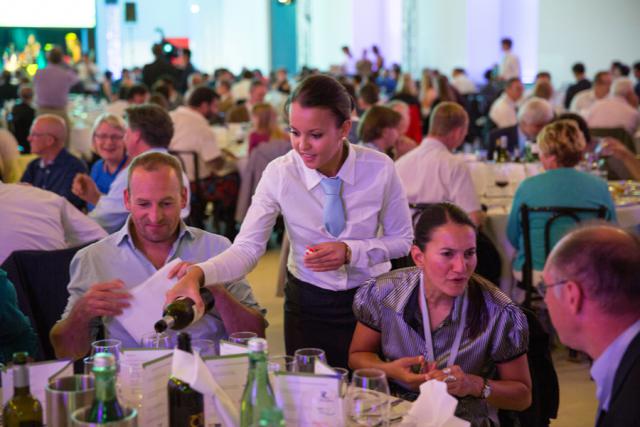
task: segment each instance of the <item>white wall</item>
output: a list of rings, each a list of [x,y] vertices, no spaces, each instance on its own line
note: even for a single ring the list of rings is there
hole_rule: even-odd
[[[613,60],[619,60],[630,65],[634,62],[640,60],[640,51],[638,47],[640,42],[640,0],[562,0],[540,0],[539,17],[540,21],[538,51],[539,69],[551,71],[555,86],[574,80],[570,71],[573,63],[580,61],[585,64],[590,78],[598,71],[608,69]]]
[[[122,63],[124,67],[141,66],[153,60],[151,45],[161,39],[155,28],[161,28],[167,37],[188,37],[193,54],[192,59],[197,68],[210,73],[217,67],[225,66],[237,73],[244,66],[268,71],[269,61],[269,0],[136,0],[137,23],[124,23],[124,0],[120,0],[119,5]],[[102,0],[97,0],[97,24],[99,63],[100,67],[106,67],[107,61],[106,21],[107,7]]]

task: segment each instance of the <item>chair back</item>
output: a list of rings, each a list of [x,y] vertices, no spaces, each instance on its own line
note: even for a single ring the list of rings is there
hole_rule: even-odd
[[[84,246],[52,251],[15,251],[6,259],[1,268],[7,272],[8,277],[15,286],[18,297],[18,304],[23,313],[28,316],[38,337],[40,354],[35,358],[39,360],[46,360],[55,359],[54,351],[49,339],[49,333],[54,324],[59,320],[66,306],[69,295],[67,288],[69,281],[69,267],[72,259],[76,252]]]
[[[552,227],[556,222],[562,218],[567,218],[573,220],[576,224],[582,221],[580,214],[586,214],[591,215],[595,218],[605,219],[607,212],[607,208],[601,204],[598,208],[575,207],[553,206],[533,207],[523,204],[520,209],[521,221],[523,230],[524,250],[524,257],[525,259],[522,271],[525,294],[525,300],[522,306],[529,308],[534,297],[533,280],[533,259],[531,243],[530,223],[531,213],[543,213],[550,214],[544,225],[544,248],[545,260],[551,250],[551,233]]]
[[[187,174],[187,164],[191,164],[192,168],[194,181],[189,176],[191,193],[190,208],[190,213],[189,218],[185,221],[190,225],[195,226],[200,228],[204,228],[203,218],[201,218],[201,213],[205,212],[203,205],[206,205],[205,198],[200,184],[199,157],[197,151],[181,150],[169,150],[169,153],[175,157],[180,161],[183,171]]]

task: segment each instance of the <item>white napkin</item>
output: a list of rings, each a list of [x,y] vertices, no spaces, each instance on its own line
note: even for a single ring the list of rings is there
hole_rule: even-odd
[[[176,348],[174,351],[172,363],[172,376],[189,384],[191,388],[203,394],[206,399],[214,399],[215,407],[225,427],[238,427],[240,424],[240,412],[238,407],[232,401],[228,395],[218,384],[201,358],[199,354],[192,354]]]
[[[168,272],[182,260],[178,257],[172,261],[161,268],[144,282],[129,290],[132,297],[129,302],[130,306],[123,311],[123,313],[116,318],[132,337],[139,343],[144,334],[153,331],[153,322],[161,318],[164,305],[166,292],[171,289],[178,279],[175,276],[172,280],[167,278]]]
[[[431,380],[423,383],[420,387],[420,394],[417,400],[413,404],[409,412],[403,419],[403,423],[418,425],[422,427],[466,427],[471,426],[469,422],[457,418],[454,414],[458,403],[456,399],[448,394],[446,384],[439,381]]]

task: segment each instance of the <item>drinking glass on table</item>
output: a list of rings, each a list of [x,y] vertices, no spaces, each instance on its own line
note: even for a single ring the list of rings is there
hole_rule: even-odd
[[[347,410],[349,422],[359,426],[388,426],[389,422],[389,387],[385,373],[378,369],[367,369],[354,370],[351,386],[348,391],[347,396]]]
[[[120,340],[114,339],[106,339],[102,340],[94,341],[91,345],[92,349],[91,356],[94,356],[98,353],[109,353],[113,355],[117,366],[119,367],[120,356],[121,348],[122,344]]]
[[[268,356],[268,368],[269,372],[296,372],[296,361],[293,356],[285,355],[277,355],[273,356]]]
[[[193,339],[191,342],[192,351],[193,351],[195,355],[196,351],[202,358],[207,357],[214,356],[218,355],[218,351],[217,351],[215,342],[213,340],[205,339]]]
[[[248,341],[252,338],[256,338],[259,336],[254,332],[248,332],[244,331],[242,332],[236,332],[229,335],[229,340],[230,342],[242,345],[248,345]]]
[[[349,383],[349,370],[339,367],[331,367],[336,372],[340,379],[339,394],[340,397],[343,398],[345,397],[348,389]]]
[[[154,332],[144,333],[141,339],[141,345],[143,348],[158,349],[172,349],[174,346],[174,341],[173,337],[165,332],[160,333]]]
[[[306,372],[313,373],[315,370],[315,363],[317,359],[326,363],[326,355],[324,350],[316,348],[303,348],[295,351],[294,356],[295,356],[298,372]]]

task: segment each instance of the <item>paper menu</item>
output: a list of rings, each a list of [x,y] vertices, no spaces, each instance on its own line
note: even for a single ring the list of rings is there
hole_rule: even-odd
[[[344,426],[344,419],[342,405],[342,400],[339,396],[340,379],[336,376],[301,373],[295,373],[277,372],[275,376],[275,390],[278,406],[282,408],[287,425],[322,427]]]
[[[69,376],[73,376],[73,363],[68,360],[61,360],[57,361],[49,361],[30,363],[28,364],[29,372],[31,394],[40,401],[43,409],[43,415],[46,414],[46,401],[45,388],[51,380],[61,377]],[[13,372],[11,368],[4,368],[1,375],[3,393],[2,394],[2,407],[13,397]]]
[[[168,381],[171,373],[172,361],[172,354],[170,353],[159,358],[142,363],[142,393],[144,400],[139,416],[139,425],[153,427],[168,427]]]
[[[163,308],[165,304],[165,294],[177,282],[178,278],[168,279],[167,276],[173,267],[182,261],[180,258],[176,258],[161,268],[144,282],[129,290],[132,297],[129,301],[130,306],[123,311],[123,313],[116,318],[120,323],[135,340],[139,343],[143,335],[153,330],[153,322],[161,318]],[[152,317],[153,313],[157,313],[157,317]],[[152,316],[151,320],[148,316]]]
[[[122,349],[119,364],[118,382],[121,391],[121,395],[127,406],[134,406],[139,409],[143,396],[143,363],[157,359],[172,353],[173,349],[158,349],[136,348],[134,349]]]
[[[235,343],[225,340],[220,340],[219,347],[220,345],[220,355],[222,356],[242,354],[248,354],[249,350],[248,351],[248,346]]]
[[[218,384],[227,394],[233,403],[237,405],[238,412],[248,374],[248,358],[246,354],[229,355],[217,357],[205,358],[204,361],[207,367]],[[214,403],[210,398],[205,401],[206,425],[211,426],[221,423],[220,417],[218,415]]]

